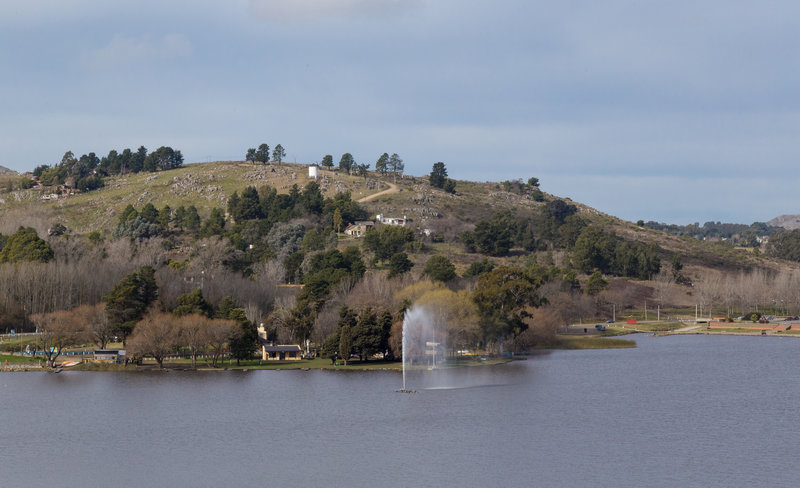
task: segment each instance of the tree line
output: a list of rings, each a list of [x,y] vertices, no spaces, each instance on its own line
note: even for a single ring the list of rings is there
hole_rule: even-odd
[[[155,151],[149,153],[144,146],[140,146],[135,152],[128,148],[119,153],[116,149],[109,151],[108,155],[100,158],[93,152],[76,157],[72,151],[66,152],[59,163],[52,165],[43,164],[36,167],[33,172],[43,186],[64,185],[84,191],[90,191],[104,186],[103,177],[131,173],[164,171],[181,167],[183,163],[183,157],[180,151],[167,146],[160,147]]]
[[[378,157],[375,163],[375,171],[382,175],[390,174],[396,177],[403,174],[405,167],[403,160],[396,152],[391,155],[384,153]],[[339,170],[360,176],[366,177],[371,164],[367,163],[358,164],[351,153],[347,152],[340,157],[338,164]],[[332,169],[334,166],[334,157],[330,154],[325,154],[320,162],[320,166],[327,169]]]
[[[270,146],[264,142],[256,148],[249,148],[246,152],[245,161],[258,162],[265,164],[271,161],[274,161],[280,164],[286,156],[285,150],[281,144],[277,144],[270,154]]]
[[[176,307],[166,311],[158,300],[158,288],[153,267],[143,266],[137,271],[126,276],[110,290],[101,302],[65,310],[32,314],[31,319],[39,333],[36,347],[43,352],[50,367],[55,367],[57,358],[66,348],[93,343],[102,349],[114,340],[121,340],[132,360],[138,361],[147,356],[154,358],[161,368],[166,357],[174,355],[189,355],[195,367],[199,355],[209,355],[212,367],[217,367],[222,356],[228,352],[237,360],[250,358],[258,346],[255,325],[247,319],[244,309],[237,307],[232,298],[226,297],[215,307],[205,300],[200,289],[179,296]]]
[[[767,236],[771,237],[783,231],[780,227],[770,226],[763,222],[755,222],[750,225],[709,221],[701,225],[697,222],[692,224],[685,225],[669,224],[651,221],[638,220],[637,226],[663,231],[673,235],[691,237],[701,240],[709,238],[724,239],[732,245],[751,247],[760,247],[760,237]]]

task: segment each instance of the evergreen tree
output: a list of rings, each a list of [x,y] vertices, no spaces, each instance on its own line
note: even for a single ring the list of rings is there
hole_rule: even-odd
[[[407,243],[412,242],[414,238],[413,230],[406,227],[383,225],[376,229],[367,233],[364,237],[363,244],[365,248],[373,252],[377,260],[384,261],[391,258],[391,256],[401,251]]]
[[[530,317],[529,307],[537,307],[544,303],[543,299],[538,296],[538,290],[542,283],[542,278],[519,268],[500,266],[480,276],[473,295],[473,300],[476,304],[482,317],[481,328],[485,341],[501,340],[509,335],[515,338],[527,329],[526,319]]]
[[[237,360],[237,365],[239,365],[241,360],[246,360],[251,359],[258,347],[258,334],[256,325],[247,320],[244,309],[236,308],[229,313],[228,319],[237,321],[239,326],[231,337],[229,341],[231,356]]]
[[[273,153],[273,160],[279,163],[281,163],[285,157],[286,155],[285,151],[282,145],[280,144],[279,144],[275,146]]]
[[[174,221],[176,227],[182,231],[186,224],[186,208],[181,205],[175,210]]]
[[[388,170],[389,157],[388,153],[383,153],[378,159],[376,163],[375,169],[382,175],[386,174]]]
[[[463,276],[468,279],[471,278],[476,277],[484,273],[491,272],[494,268],[494,264],[490,261],[485,258],[480,261],[474,262],[468,267]]]
[[[306,184],[300,197],[301,204],[307,213],[318,215],[322,214],[324,201],[319,184],[314,181],[312,181]]]
[[[255,152],[255,161],[261,162],[262,164],[266,164],[270,159],[270,155],[269,146],[266,144],[261,144]]]
[[[195,290],[189,293],[182,294],[177,300],[177,306],[172,312],[174,315],[179,317],[192,314],[199,314],[208,317],[212,315],[213,307],[204,299],[201,288],[196,288]]]
[[[409,271],[413,268],[413,262],[408,257],[406,253],[400,252],[392,255],[389,262],[389,267],[390,271],[387,277],[392,278],[401,275]]]
[[[211,212],[202,229],[202,235],[208,237],[222,235],[225,231],[225,220],[224,215],[221,209],[217,207],[214,207]]]
[[[456,277],[455,267],[447,257],[440,255],[433,255],[426,263],[424,270],[424,274],[428,276],[435,281],[447,282],[450,281]]]
[[[262,218],[262,214],[259,195],[255,187],[249,186],[243,190],[239,201],[238,208],[234,209],[236,213],[232,214],[237,222],[245,220]]]
[[[20,226],[15,233],[5,238],[5,243],[0,251],[0,263],[12,263],[22,261],[35,261],[46,262],[53,258],[54,254],[48,243],[39,237],[37,233],[33,228]]]
[[[229,197],[227,205],[228,213],[235,221],[239,222],[240,208],[240,199],[238,193],[236,191]]]
[[[351,328],[352,342],[352,349],[359,357],[360,361],[367,361],[371,356],[381,352],[382,340],[382,330],[378,323],[378,318],[376,314],[372,309],[368,307],[360,313],[356,325]]]
[[[110,290],[109,294],[102,299],[106,302],[106,313],[112,326],[123,339],[123,343],[132,331],[136,323],[142,319],[146,310],[158,297],[158,287],[155,280],[154,269],[149,266],[141,266],[139,270],[126,276]]]
[[[118,224],[123,224],[127,221],[138,216],[139,215],[135,208],[129,203],[125,208],[120,215]]]
[[[158,219],[158,211],[152,203],[147,203],[142,209],[139,215],[144,220],[149,223],[156,223]]]
[[[602,275],[599,271],[595,271],[587,280],[585,290],[587,295],[595,296],[608,287],[608,282]]]
[[[355,161],[353,157],[350,153],[344,153],[340,159],[339,166],[340,170],[345,171],[349,174],[351,170],[355,165]]]
[[[343,219],[341,211],[338,207],[334,209],[333,218],[333,226],[337,233],[341,233],[341,228],[343,221]]]
[[[194,205],[190,205],[186,210],[185,217],[183,223],[183,227],[187,230],[191,232],[197,232],[200,228],[201,220],[196,207]]]
[[[439,188],[443,188],[447,179],[448,174],[444,162],[438,162],[433,164],[432,170],[429,176],[429,182],[432,187]]]
[[[398,174],[402,174],[404,171],[404,164],[402,160],[397,153],[393,153],[389,159],[388,166],[389,170],[393,173],[395,181]]]
[[[165,205],[162,209],[158,211],[157,223],[162,229],[167,230],[169,229],[170,223],[172,219],[172,211],[169,205]]]

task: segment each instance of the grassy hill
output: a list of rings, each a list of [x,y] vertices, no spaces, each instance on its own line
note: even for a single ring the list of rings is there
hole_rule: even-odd
[[[156,173],[139,173],[107,178],[104,188],[87,193],[66,196],[53,200],[42,200],[49,190],[41,188],[0,194],[0,212],[3,222],[0,232],[5,233],[19,225],[29,225],[40,230],[58,221],[80,234],[96,231],[111,231],[116,225],[119,214],[129,203],[138,209],[149,202],[159,208],[168,205],[172,207],[195,205],[201,216],[206,217],[213,207],[225,207],[230,194],[250,186],[272,185],[281,193],[287,193],[293,184],[303,187],[309,181],[307,166],[298,164],[265,165],[239,162],[212,162],[186,165],[182,168]],[[319,182],[326,197],[338,191],[350,191],[355,199],[387,188],[372,179],[373,189],[367,189],[364,179],[323,171]]]
[[[109,234],[116,225],[120,213],[129,203],[138,209],[149,202],[160,208],[166,205],[173,207],[195,205],[203,218],[215,207],[225,208],[230,195],[249,186],[273,185],[280,193],[287,193],[295,183],[301,188],[309,181],[307,165],[289,163],[267,164],[226,161],[220,162],[189,164],[181,168],[157,173],[143,173],[107,178],[105,188],[87,193],[65,196],[52,200],[42,199],[49,192],[42,188],[0,192],[0,233],[10,234],[20,225],[34,227],[42,236],[53,223],[60,222],[81,236],[93,231]],[[371,172],[366,178],[321,170],[319,180],[324,196],[332,196],[335,192],[350,191],[355,201],[389,188],[391,182],[396,184],[398,191],[361,203],[372,214],[411,218],[414,227],[420,230],[427,229],[446,237],[442,242],[433,242],[428,247],[428,252],[446,254],[461,270],[482,256],[466,253],[461,246],[453,242],[460,232],[500,211],[508,211],[523,217],[533,214],[557,196],[544,194],[544,201],[538,202],[527,196],[505,191],[500,183],[458,181],[456,195],[429,186],[427,177],[404,176],[396,179]],[[730,270],[760,268],[773,269],[795,268],[793,264],[767,258],[749,250],[732,248],[723,244],[670,235],[664,232],[641,227],[565,198],[576,207],[583,218],[630,241],[658,244],[667,254],[680,253],[686,265]],[[512,252],[507,261],[521,260],[526,257]]]

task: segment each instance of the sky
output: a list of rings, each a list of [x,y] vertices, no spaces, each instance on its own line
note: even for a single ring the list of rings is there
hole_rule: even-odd
[[[573,199],[620,218],[683,224],[711,221],[749,223],[800,212],[800,136],[800,2],[785,0],[740,1],[565,0],[560,2],[531,0],[139,0],[130,3],[93,0],[0,0],[0,165],[19,171],[59,162],[64,152],[107,154],[110,149],[169,146],[181,150],[186,163],[243,159],[248,148],[264,143],[284,146],[288,162],[317,163],[326,154],[352,153],[358,163],[372,164],[385,152],[400,154],[408,174],[427,175],[435,162],[443,161],[451,178],[478,181],[539,178],[544,192]]]

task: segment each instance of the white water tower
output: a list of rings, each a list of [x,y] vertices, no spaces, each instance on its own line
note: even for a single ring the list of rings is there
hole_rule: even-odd
[[[309,175],[308,173],[309,178],[312,178],[316,180],[318,177],[318,166],[313,164],[309,166]]]

